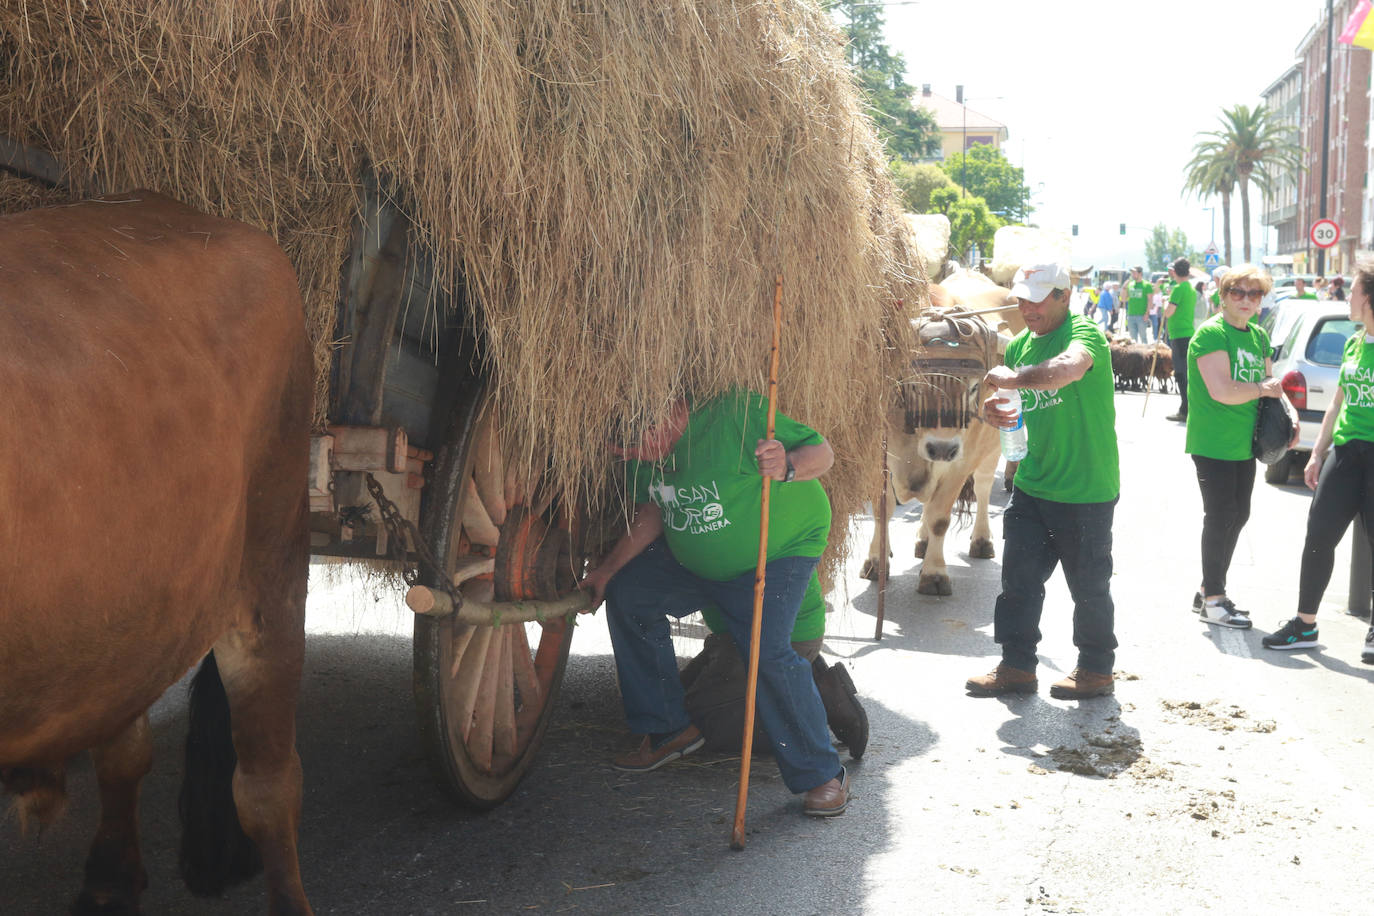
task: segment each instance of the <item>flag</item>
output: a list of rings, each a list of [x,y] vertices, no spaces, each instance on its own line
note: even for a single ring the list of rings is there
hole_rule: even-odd
[[[1359,0],[1355,7],[1338,39],[1342,43],[1374,50],[1374,16],[1371,16],[1371,0]]]

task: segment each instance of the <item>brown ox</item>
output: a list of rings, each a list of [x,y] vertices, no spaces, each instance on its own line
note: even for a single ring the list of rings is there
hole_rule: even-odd
[[[238,823],[261,851],[272,912],[308,913],[295,852],[302,779],[294,742],[294,716],[302,659],[308,544],[306,487],[313,372],[294,270],[270,237],[242,224],[203,215],[158,194],[133,194],[0,218],[0,494],[0,779],[17,794],[21,820],[55,818],[64,797],[64,763],[80,751],[92,749],[103,811],[76,911],[134,912],[146,881],[138,848],[137,806],[139,783],[152,764],[148,707],[213,647],[195,680],[187,750],[182,871],[194,892],[213,894],[247,872],[252,850]],[[234,835],[206,833],[216,823]],[[206,755],[225,757],[216,771]]]

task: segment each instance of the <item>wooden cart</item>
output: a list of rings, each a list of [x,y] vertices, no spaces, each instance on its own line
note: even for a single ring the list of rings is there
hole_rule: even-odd
[[[446,577],[456,597],[469,603],[466,614],[416,615],[414,634],[414,693],[422,742],[438,782],[457,800],[479,809],[494,807],[511,794],[530,767],[546,729],[566,665],[573,631],[567,603],[537,621],[509,602],[574,595],[583,552],[579,513],[505,455],[500,421],[481,368],[479,334],[462,302],[443,301],[450,294],[433,284],[428,254],[395,202],[370,185],[343,282],[337,336],[341,341],[330,382],[329,427],[312,441],[312,553],[355,558],[397,558],[442,600]]]

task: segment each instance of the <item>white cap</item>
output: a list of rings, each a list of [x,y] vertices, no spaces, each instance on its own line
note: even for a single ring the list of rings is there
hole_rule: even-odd
[[[1070,271],[1067,265],[1058,261],[1025,265],[1017,270],[1011,293],[1013,297],[1034,302],[1042,302],[1054,289],[1067,289],[1070,284]]]

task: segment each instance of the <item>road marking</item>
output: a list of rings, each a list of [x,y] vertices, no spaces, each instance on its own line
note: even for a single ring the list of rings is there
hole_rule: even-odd
[[[1253,654],[1246,639],[1242,635],[1244,631],[1239,629],[1213,626],[1218,647],[1226,654],[1241,658],[1254,658]]]

